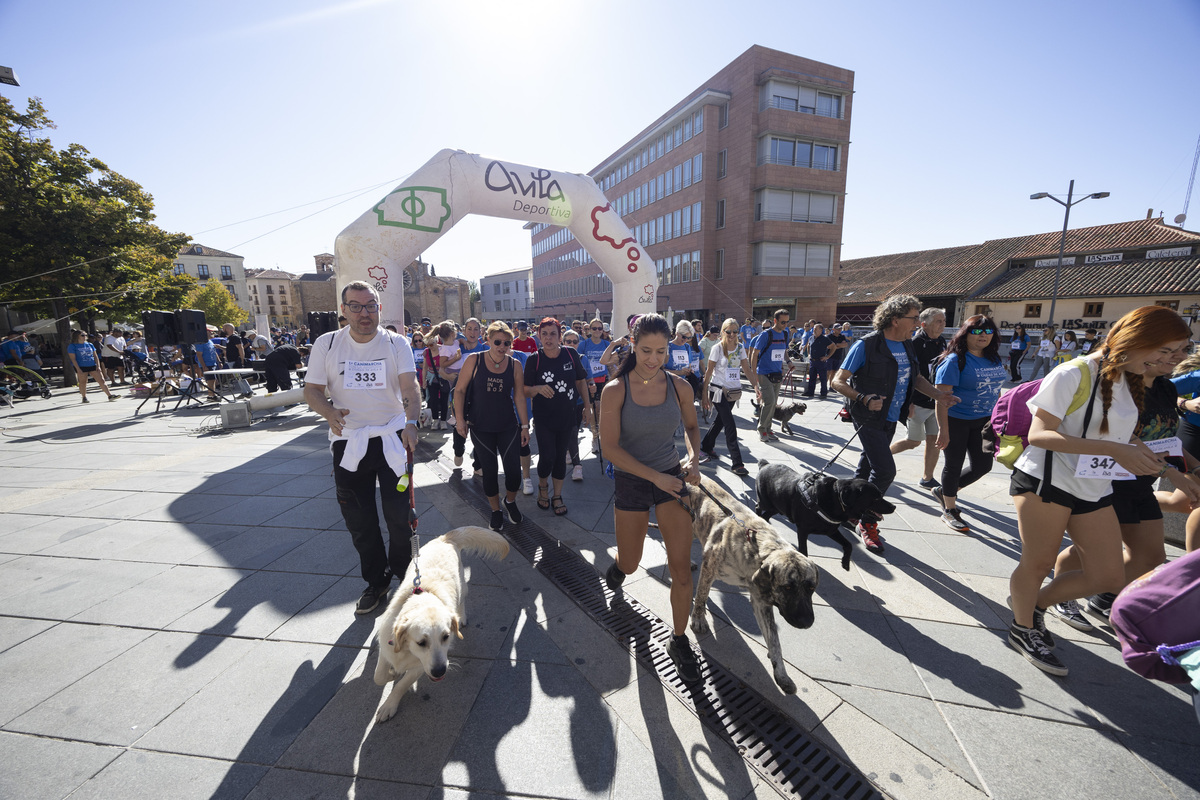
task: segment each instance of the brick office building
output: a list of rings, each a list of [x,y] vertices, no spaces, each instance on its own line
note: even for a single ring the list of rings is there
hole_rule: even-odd
[[[765,317],[782,306],[798,319],[831,319],[835,313],[854,72],[763,47],[753,46],[589,171],[659,268],[659,311],[671,310],[713,325],[720,317]],[[535,315],[582,317],[599,308],[607,321],[611,308],[611,285],[567,228],[531,224]]]

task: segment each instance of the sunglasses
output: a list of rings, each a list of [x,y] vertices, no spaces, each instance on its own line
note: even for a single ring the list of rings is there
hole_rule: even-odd
[[[603,331],[603,327],[598,327],[594,326],[590,328],[590,330],[595,331]]]
[[[512,339],[499,339],[497,340],[492,340],[492,345],[498,347],[508,347],[512,345]]]
[[[972,335],[977,335],[992,334],[996,331],[990,327],[973,327],[968,330],[968,333]]]

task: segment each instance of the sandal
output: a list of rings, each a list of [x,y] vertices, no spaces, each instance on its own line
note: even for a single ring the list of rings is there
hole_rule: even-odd
[[[551,506],[551,503],[548,496],[548,485],[539,483],[538,488],[538,497],[536,502],[538,507],[543,510],[549,510]]]
[[[551,498],[551,504],[554,510],[554,514],[557,516],[563,516],[568,513],[568,509],[560,496],[555,496]]]

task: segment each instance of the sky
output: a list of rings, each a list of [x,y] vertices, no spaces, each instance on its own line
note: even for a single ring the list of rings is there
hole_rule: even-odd
[[[1078,194],[1108,191],[1110,198],[1086,200],[1071,211],[1071,228],[1182,213],[1200,129],[1195,42],[1200,39],[1200,1],[1014,0],[1005,3],[766,0],[744,8],[725,2],[572,1],[214,0],[196,3],[0,0],[0,64],[14,68],[22,85],[0,89],[18,108],[39,96],[58,127],[50,135],[59,148],[75,142],[154,195],[159,226],[245,258],[245,266],[311,273],[315,253],[332,252],[337,234],[443,147],[550,169],[585,173],[751,46],[762,45],[856,71],[843,214],[843,259],[927,249],[1062,229],[1063,207],[1028,195],[1043,191],[1064,197],[1073,178]],[[441,275],[469,279],[530,265],[529,233],[517,222],[472,215],[423,253]],[[1185,227],[1200,231],[1200,192]]]

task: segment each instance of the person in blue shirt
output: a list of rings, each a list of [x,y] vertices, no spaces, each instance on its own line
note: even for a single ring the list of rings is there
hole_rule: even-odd
[[[107,396],[110,401],[117,400],[116,396],[111,393],[104,379],[96,349],[92,344],[87,341],[83,331],[73,331],[72,336],[72,342],[67,347],[67,359],[76,372],[80,394],[84,403],[88,403],[87,392],[88,377],[94,379]]]
[[[1200,394],[1200,350],[1188,356],[1175,368],[1171,381],[1175,386],[1179,399],[1177,406],[1181,416],[1178,434],[1182,442],[1182,449],[1200,459],[1200,398],[1196,395]]]
[[[895,479],[896,469],[890,446],[898,420],[907,419],[913,391],[917,390],[943,403],[957,402],[953,395],[939,390],[915,369],[916,357],[911,341],[921,307],[920,301],[913,295],[897,295],[886,298],[874,311],[873,332],[854,342],[832,382],[834,390],[846,397],[862,450],[855,477],[868,480],[885,493]],[[884,548],[878,530],[878,518],[864,518],[859,521],[858,531],[869,551],[882,554]]]
[[[748,350],[752,347],[753,343],[759,332],[756,324],[751,318],[747,317],[744,324],[740,327],[740,333],[742,340],[743,346]]]
[[[940,487],[933,487],[932,492],[942,506],[942,522],[953,530],[965,532],[970,530],[956,506],[958,490],[977,481],[990,471],[994,458],[984,451],[983,434],[1008,374],[999,355],[999,338],[995,321],[984,315],[975,315],[967,319],[951,339],[933,380],[939,390],[951,392],[961,401],[952,408],[939,403],[936,410],[938,422],[937,448],[946,453]],[[969,469],[963,470],[963,463],[969,457]]]
[[[759,376],[756,391],[760,403],[758,425],[758,430],[761,442],[774,442],[779,440],[772,432],[773,414],[782,380],[784,364],[790,365],[787,349],[789,339],[785,329],[790,319],[790,313],[784,309],[778,309],[773,316],[774,325],[761,333],[754,341],[750,354],[749,363],[752,370]]]
[[[195,364],[200,368],[201,373],[213,370],[221,369],[223,365],[215,345],[207,336],[205,341],[195,344]],[[208,400],[217,400],[215,376],[206,376],[205,377],[208,390]]]
[[[0,345],[0,363],[6,366],[22,366],[25,338],[25,334],[20,332],[9,333],[10,338]]]
[[[601,392],[608,378],[608,371],[602,359],[610,344],[603,336],[604,328],[602,320],[595,318],[590,321],[586,330],[589,336],[581,339],[578,351],[588,369],[592,394],[589,401],[592,405],[594,421],[599,419],[599,405]],[[592,453],[599,453],[599,441],[598,430],[592,430]]]
[[[1014,383],[1022,382],[1020,363],[1028,352],[1029,344],[1029,337],[1023,324],[1018,324],[1014,326],[1010,344],[1009,359],[1009,364],[1011,379]]]

